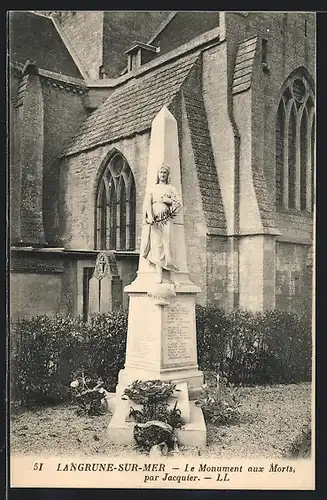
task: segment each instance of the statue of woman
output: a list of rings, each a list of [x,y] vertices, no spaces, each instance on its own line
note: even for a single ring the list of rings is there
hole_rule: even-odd
[[[147,193],[145,205],[145,220],[149,227],[147,240],[142,255],[150,262],[156,266],[157,276],[157,283],[162,283],[163,268],[169,272],[178,270],[172,255],[173,234],[172,236],[173,225],[172,218],[178,213],[181,208],[181,202],[175,187],[169,183],[170,169],[168,165],[162,165],[158,171],[156,183],[149,193]],[[173,282],[177,285],[177,281],[173,279]]]

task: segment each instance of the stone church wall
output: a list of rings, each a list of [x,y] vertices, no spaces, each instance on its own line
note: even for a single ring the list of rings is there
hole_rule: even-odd
[[[161,33],[153,40],[152,44],[156,46],[160,46],[160,51],[159,56],[173,50],[181,45],[206,32],[219,26],[219,12],[178,12]]]
[[[10,304],[11,318],[13,321],[25,317],[30,318],[37,315],[50,314],[54,314],[60,312],[61,302],[61,291],[62,283],[61,276],[52,274],[22,273],[13,273],[11,276],[11,291]]]
[[[98,78],[99,74],[99,69],[102,64],[103,56],[103,20],[104,12],[100,11],[68,11],[60,16],[59,21],[63,31],[68,38],[74,50],[78,56],[84,68],[91,78]]]
[[[64,266],[59,253],[47,252],[35,250],[16,250],[11,252],[10,259],[10,309],[11,317],[13,321],[23,317],[30,317],[42,314],[53,314],[61,312],[62,301]]]
[[[56,245],[60,244],[59,233],[59,219],[60,189],[60,155],[62,154],[67,143],[79,128],[83,120],[87,117],[87,113],[83,105],[83,91],[77,88],[66,86],[54,81],[43,79],[42,83],[42,87],[44,107],[44,146],[43,169],[43,216],[46,241],[50,244]]]
[[[270,198],[273,204],[276,227],[280,234],[277,238],[275,249],[270,245],[264,256],[264,264],[267,268],[267,274],[271,279],[275,274],[275,289],[272,295],[272,305],[282,309],[299,312],[304,304],[311,304],[311,276],[304,265],[304,256],[312,242],[313,216],[309,213],[301,212],[277,211],[275,207],[276,123],[277,110],[281,93],[281,88],[290,73],[296,68],[305,67],[311,76],[315,76],[315,15],[311,13],[235,13],[226,13],[226,34],[229,56],[229,78],[232,82],[237,47],[238,41],[245,40],[254,35],[259,35],[257,50],[253,67],[251,87],[251,130],[252,168],[263,172]],[[266,52],[262,46],[261,37],[267,40]],[[265,60],[268,66],[268,71],[263,71],[262,64]],[[302,278],[293,276],[294,272],[303,273]],[[243,129],[241,124],[239,130],[242,144]],[[293,261],[297,262],[296,271],[292,271]],[[268,296],[270,291],[268,281],[266,282]],[[301,297],[297,292],[301,288]],[[263,308],[269,308],[268,302]]]
[[[276,118],[282,85],[292,71],[303,65],[314,78],[315,72],[315,15],[311,13],[251,13],[246,16],[236,13],[227,13],[227,38],[229,46],[229,74],[232,79],[233,67],[237,45],[237,40],[244,40],[251,36],[258,34],[267,39],[267,63],[269,67],[269,73],[262,72],[260,56],[256,62],[252,82],[252,139],[253,163],[262,167],[271,198],[275,200],[275,136]],[[303,237],[311,238],[312,228],[312,216],[300,213],[295,215],[290,214],[276,213],[279,228],[283,234],[302,232]]]
[[[110,157],[111,152],[118,151],[125,157],[133,173],[136,186],[136,247],[139,249],[141,224],[141,216],[145,187],[145,178],[148,158],[149,142],[149,134],[145,133],[113,143],[113,144],[100,147],[74,155],[62,161],[62,183],[64,191],[64,203],[62,217],[64,223],[62,229],[62,237],[65,248],[91,250],[95,249],[95,214],[97,185],[102,172]]]
[[[276,308],[299,314],[310,311],[312,307],[312,264],[309,253],[310,251],[310,246],[283,242],[277,242],[276,247]]]
[[[151,35],[169,13],[163,11],[153,12],[86,11],[68,11],[60,13],[59,22],[90,78],[95,80],[100,78],[100,69],[102,65],[106,78],[117,78],[125,67],[127,63],[127,57],[124,52],[129,49],[135,40],[146,43]]]

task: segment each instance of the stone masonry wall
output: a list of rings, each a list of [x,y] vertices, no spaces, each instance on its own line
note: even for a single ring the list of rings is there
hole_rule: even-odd
[[[68,11],[60,16],[60,24],[70,43],[88,74],[90,78],[97,79],[99,76],[99,68],[102,64],[103,58],[103,23],[104,11]]]
[[[183,98],[182,105],[182,125],[180,138],[181,144],[181,159],[182,183],[184,211],[184,222],[186,242],[187,262],[191,280],[202,289],[198,295],[196,300],[200,303],[204,303],[207,295],[207,275],[206,270],[207,266],[206,257],[206,233],[207,229],[204,214],[200,188],[197,176],[196,168],[191,136],[190,126],[187,115],[185,102]]]
[[[226,260],[227,270],[226,297],[226,307],[232,310],[238,295],[238,267],[237,248],[233,236],[237,227],[237,221],[235,217],[235,207],[237,203],[235,196],[235,185],[237,180],[235,176],[235,167],[237,162],[238,148],[237,131],[233,122],[228,100],[230,91],[228,79],[228,44],[224,42],[203,51],[203,61],[202,90],[214,158],[225,215],[228,240],[228,247]]]
[[[277,242],[276,247],[276,308],[300,314],[307,313],[312,309],[312,263],[309,256],[310,246],[288,243]]]
[[[51,19],[48,17],[38,15],[28,11],[10,10],[8,13],[7,19],[9,35],[8,39],[10,62],[24,64],[28,60],[35,62],[36,66],[43,69],[79,78],[81,75],[69,52]]]
[[[73,87],[69,89],[59,85],[52,81],[43,78],[42,85],[44,104],[44,154],[43,177],[43,216],[44,228],[46,240],[49,244],[56,245],[60,244],[59,214],[60,196],[60,156],[63,152],[65,146],[74,134],[87,115],[82,101],[83,97],[82,91]]]
[[[20,242],[26,245],[44,245],[44,240],[42,199],[43,193],[43,163],[44,141],[44,106],[41,83],[38,75],[32,73],[22,77],[26,84],[21,104],[17,110],[19,121],[19,167],[21,174],[20,227]]]
[[[226,219],[228,234],[234,234],[234,207],[235,201],[234,197],[235,167],[236,155],[234,129],[230,118],[227,99],[229,90],[227,76],[227,48],[226,43],[222,43],[203,52],[203,75],[202,85],[204,102],[208,123],[209,130],[222,198],[223,205]]]
[[[127,56],[124,52],[132,47],[133,41],[138,41],[146,43],[153,33],[169,13],[162,11],[136,11],[132,12],[124,11],[104,11],[103,41],[103,63],[107,77],[112,78],[118,77],[127,64]]]
[[[26,251],[22,250],[11,251],[10,266],[10,316],[13,321],[23,317],[30,317],[42,314],[52,314],[59,313],[61,308],[62,291],[63,264],[59,254],[53,254],[36,250]]]
[[[232,81],[236,52],[238,41],[245,40],[255,35],[259,35],[257,50],[253,68],[251,85],[252,115],[251,134],[252,166],[260,175],[264,175],[275,221],[275,227],[281,234],[277,237],[275,261],[273,247],[264,252],[264,269],[273,279],[272,265],[275,265],[276,285],[276,307],[300,312],[301,305],[307,304],[311,309],[311,288],[303,284],[302,280],[307,280],[305,267],[299,264],[305,246],[296,243],[309,244],[312,239],[312,214],[296,212],[277,212],[275,204],[276,132],[276,117],[282,86],[291,72],[300,67],[305,67],[313,78],[315,73],[315,15],[311,13],[250,13],[246,15],[238,13],[227,13],[226,21],[229,67],[228,71],[230,82]],[[265,60],[270,71],[263,71],[262,64],[264,55],[262,49],[261,36],[267,40]],[[295,259],[298,263],[297,268],[296,286],[294,286],[291,268]],[[269,295],[274,296],[268,285],[264,283],[267,293],[263,306],[267,308]],[[301,297],[295,292],[297,286],[301,287]],[[242,140],[242,128],[239,132]],[[283,284],[281,289],[281,279]]]
[[[62,173],[62,184],[64,192],[64,200],[62,208],[62,218],[63,222],[62,237],[65,248],[89,250],[95,249],[95,205],[96,195],[99,178],[104,167],[112,152],[117,150],[125,157],[133,173],[136,186],[136,249],[140,246],[142,208],[144,195],[149,146],[149,134],[145,133],[126,139],[72,156],[64,160],[61,165]]]
[[[201,60],[199,60],[183,85],[183,100],[187,130],[184,127],[183,142],[183,152],[186,148],[190,157],[187,161],[183,161],[184,171],[192,180],[193,189],[190,185],[190,193],[196,189],[195,195],[198,200],[192,218],[203,223],[199,226],[203,229],[194,233],[194,228],[189,228],[192,232],[192,238],[188,238],[188,245],[191,249],[190,258],[194,261],[196,257],[198,262],[194,279],[198,285],[204,287],[203,293],[207,303],[217,304],[225,309],[229,306],[226,293],[228,277],[227,254],[227,238],[219,235],[226,235],[226,222],[221,193],[208,125],[202,90],[202,67]],[[190,147],[186,144],[190,140]],[[189,166],[192,161],[192,168]]]
[[[166,27],[155,39],[152,43],[156,46],[160,46],[160,55],[168,52],[212,29],[218,27],[219,23],[219,12],[178,12]]]
[[[269,73],[262,72],[260,54],[256,59],[252,80],[252,163],[264,173],[271,199],[275,201],[275,157],[276,153],[275,136],[275,129],[276,117],[280,96],[281,87],[291,72],[298,67],[304,66],[313,77],[315,73],[315,15],[311,13],[250,13],[246,16],[235,13],[227,13],[227,37],[229,49],[229,78],[232,78],[236,51],[238,41],[243,40],[257,34],[267,39],[267,63],[269,67]],[[312,229],[311,216],[304,214],[288,214],[276,213],[277,228],[284,234],[293,237],[300,234],[305,239],[311,238]]]
[[[206,253],[207,252],[206,284],[206,292],[207,304],[211,304],[224,309],[229,309],[228,297],[226,293],[228,281],[228,238],[223,236],[215,236],[211,235],[207,237]]]
[[[136,11],[69,11],[61,13],[59,22],[69,41],[91,79],[99,79],[99,67],[103,66],[107,78],[117,78],[127,63],[127,57],[125,53],[135,40],[145,42],[157,28],[168,13],[163,11],[154,12]]]
[[[239,225],[238,229],[241,234],[262,234],[263,231],[261,215],[254,183],[254,166],[252,161],[253,149],[253,136],[251,132],[251,125],[253,118],[252,110],[251,91],[247,90],[234,96],[233,104],[234,118],[241,136],[240,147],[239,172],[239,184],[236,188],[238,197],[239,217]]]
[[[10,187],[10,216],[11,220],[10,227],[10,240],[11,242],[20,240],[20,210],[21,188],[21,174],[19,156],[20,145],[19,144],[19,123],[18,110],[16,109],[17,93],[20,81],[20,77],[13,72],[10,73],[10,83],[9,87],[10,95],[9,109],[10,143],[9,153],[10,155]]]

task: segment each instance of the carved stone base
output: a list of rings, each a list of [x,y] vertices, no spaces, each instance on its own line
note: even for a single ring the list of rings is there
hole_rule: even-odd
[[[195,398],[200,390],[203,383],[203,374],[198,369],[197,360],[196,337],[195,304],[195,293],[184,291],[187,285],[182,285],[174,289],[173,285],[162,284],[157,286],[169,292],[164,298],[164,293],[151,298],[146,291],[130,292],[128,328],[125,368],[119,373],[119,380],[116,392],[120,394],[131,383],[135,380],[150,380],[157,379],[176,382],[187,382],[191,399]]]
[[[185,385],[185,390],[181,390],[180,395],[178,397],[177,407],[181,410],[185,424],[182,428],[175,431],[179,445],[191,447],[206,447],[206,427],[202,411],[193,401],[189,401],[188,396],[188,390]],[[124,400],[116,394],[115,401],[111,400],[111,409],[115,409],[108,427],[108,441],[112,444],[136,445],[133,435],[135,422],[129,417],[130,405],[135,409],[140,408],[129,400]],[[175,402],[175,398],[171,398],[171,407]]]

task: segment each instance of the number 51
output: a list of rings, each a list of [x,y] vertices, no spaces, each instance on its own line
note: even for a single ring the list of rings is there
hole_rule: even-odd
[[[34,463],[33,470],[37,471],[41,471],[42,469],[43,463]]]

